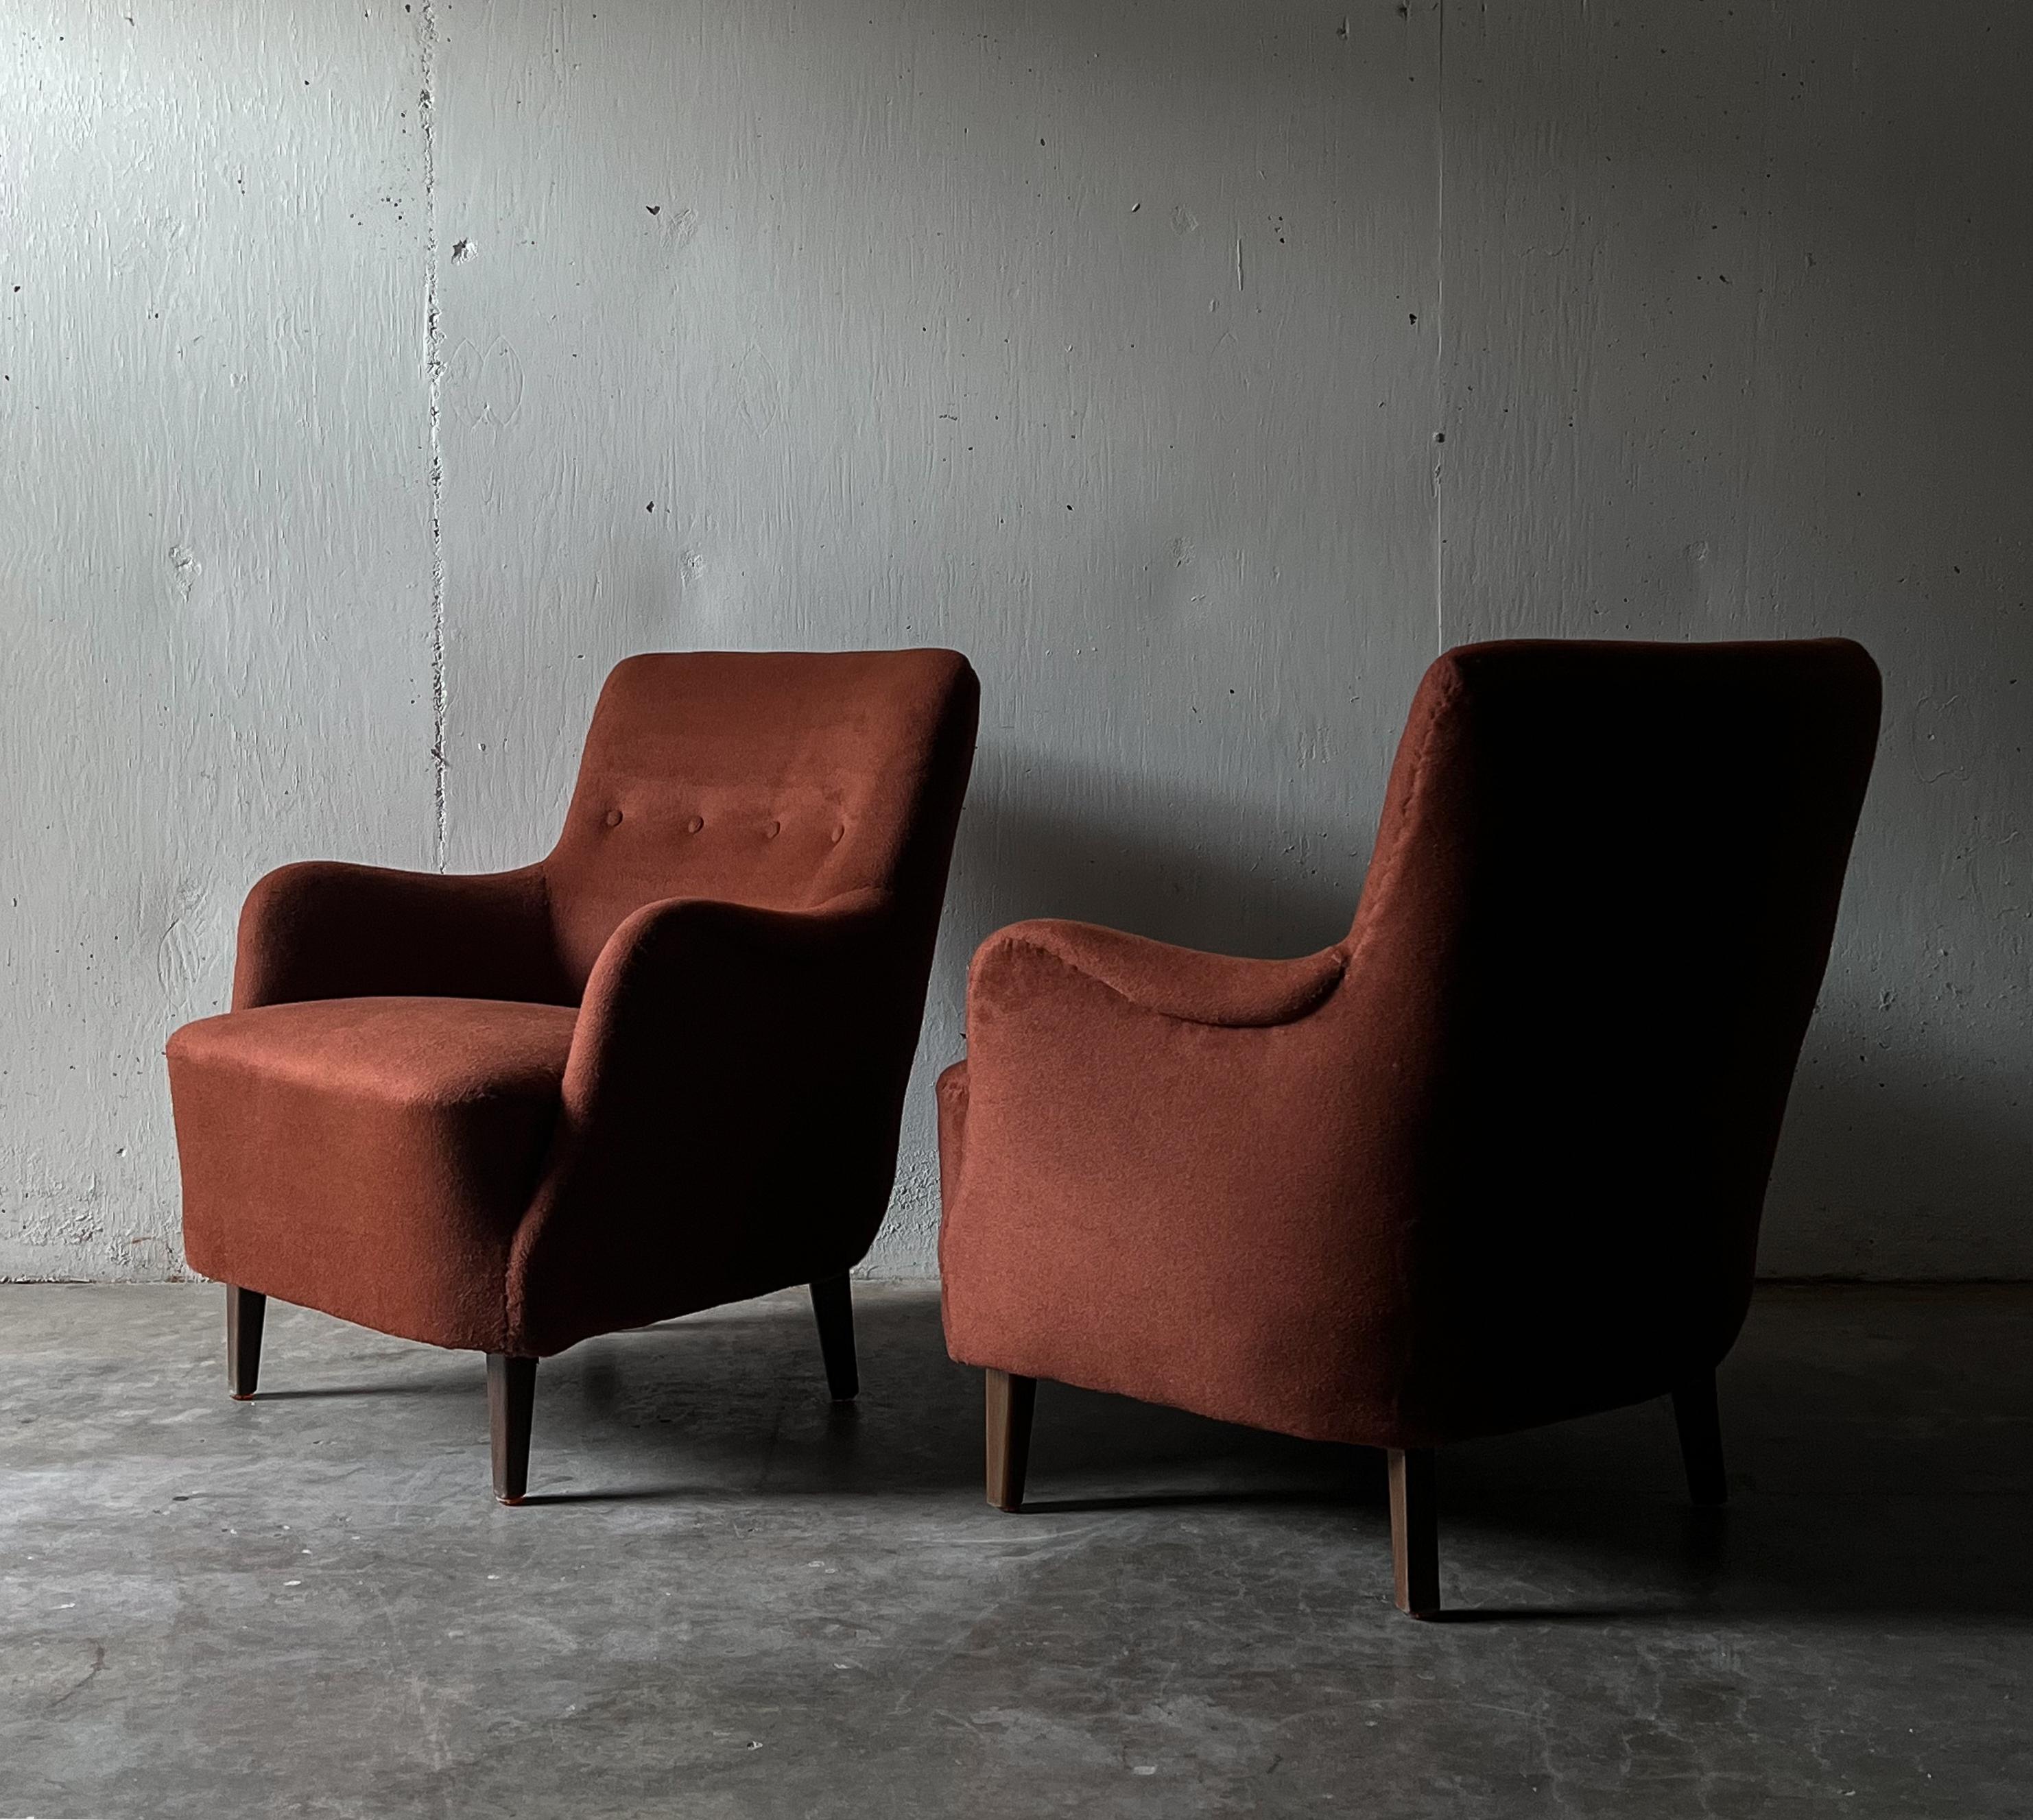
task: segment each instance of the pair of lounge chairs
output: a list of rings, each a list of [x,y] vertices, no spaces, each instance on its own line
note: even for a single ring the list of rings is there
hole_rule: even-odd
[[[953,1357],[987,1370],[989,1498],[1020,1506],[1035,1381],[1050,1378],[1294,1434],[1388,1450],[1398,1605],[1421,1615],[1439,1607],[1432,1449],[1671,1394],[1695,1498],[1724,1496],[1713,1375],[1747,1312],[1761,1207],[1792,1074],[1822,973],[1877,733],[1878,674],[1859,646],[1821,641],[1709,646],[1511,642],[1456,649],[1432,665],[1410,710],[1355,922],[1343,941],[1300,960],[1230,959],[1062,921],[1016,925],[982,946],[968,981],[968,1057],[938,1081],[945,1327]],[[590,1336],[808,1283],[833,1395],[857,1388],[848,1276],[882,1221],[977,719],[976,679],[955,652],[875,653],[642,656],[619,665],[601,693],[562,836],[541,864],[481,877],[294,865],[260,880],[242,913],[231,1012],[182,1028],[168,1044],[189,1262],[227,1285],[228,1380],[236,1397],[254,1394],[265,1297],[487,1358],[496,1495],[524,1497],[537,1362]]]

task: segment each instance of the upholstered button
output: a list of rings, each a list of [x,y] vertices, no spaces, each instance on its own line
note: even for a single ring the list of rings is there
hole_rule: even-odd
[[[775,839],[780,832],[781,825],[780,821],[773,820],[766,824],[765,830],[766,838]]]
[[[620,825],[623,818],[622,813],[619,809],[609,810],[605,818],[606,825],[610,828]]]
[[[702,831],[705,824],[703,818],[695,815],[687,823],[688,832],[696,833]]]

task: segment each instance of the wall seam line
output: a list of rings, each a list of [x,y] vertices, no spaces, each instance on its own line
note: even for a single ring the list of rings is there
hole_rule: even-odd
[[[1434,587],[1436,656],[1446,650],[1443,489],[1444,437],[1448,420],[1449,388],[1446,364],[1447,312],[1445,215],[1446,158],[1446,0],[1436,0],[1436,196],[1435,395],[1437,419],[1432,480]]]
[[[436,0],[419,0],[416,17],[422,72],[418,107],[425,226],[425,282],[429,469],[429,529],[431,556],[429,652],[432,726],[434,865],[439,873],[445,872],[447,861],[446,732],[446,572],[443,534],[442,389],[444,364],[439,290],[439,250],[436,196]]]

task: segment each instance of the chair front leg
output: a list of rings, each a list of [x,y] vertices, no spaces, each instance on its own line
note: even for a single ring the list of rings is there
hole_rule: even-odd
[[[1698,1506],[1717,1506],[1728,1501],[1728,1488],[1720,1429],[1719,1410],[1715,1374],[1712,1370],[1674,1390],[1672,1399],[1690,1499]]]
[[[497,1500],[504,1505],[520,1505],[526,1496],[537,1359],[489,1352],[487,1364],[493,1489]]]
[[[257,1383],[267,1299],[264,1294],[227,1284],[226,1291],[227,1376],[230,1393],[235,1400],[249,1400],[254,1396]]]
[[[986,1489],[987,1502],[1001,1511],[1013,1513],[1022,1508],[1037,1381],[990,1368],[986,1373]]]
[[[850,1402],[858,1396],[859,1384],[850,1281],[845,1273],[811,1284],[810,1290],[830,1396],[835,1402]]]
[[[1417,1619],[1436,1616],[1440,1609],[1438,1567],[1438,1538],[1433,1449],[1391,1450],[1388,1450],[1389,1492],[1393,1549],[1395,1603],[1400,1610]]]

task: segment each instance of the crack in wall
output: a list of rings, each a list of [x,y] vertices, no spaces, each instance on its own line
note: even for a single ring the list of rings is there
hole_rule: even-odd
[[[430,656],[432,730],[434,864],[440,873],[446,870],[447,855],[445,631],[446,570],[443,536],[442,397],[444,364],[439,290],[439,243],[436,196],[436,77],[437,58],[436,0],[420,0],[415,13],[421,69],[418,110],[425,231],[426,361],[428,413],[429,541],[431,548]]]

